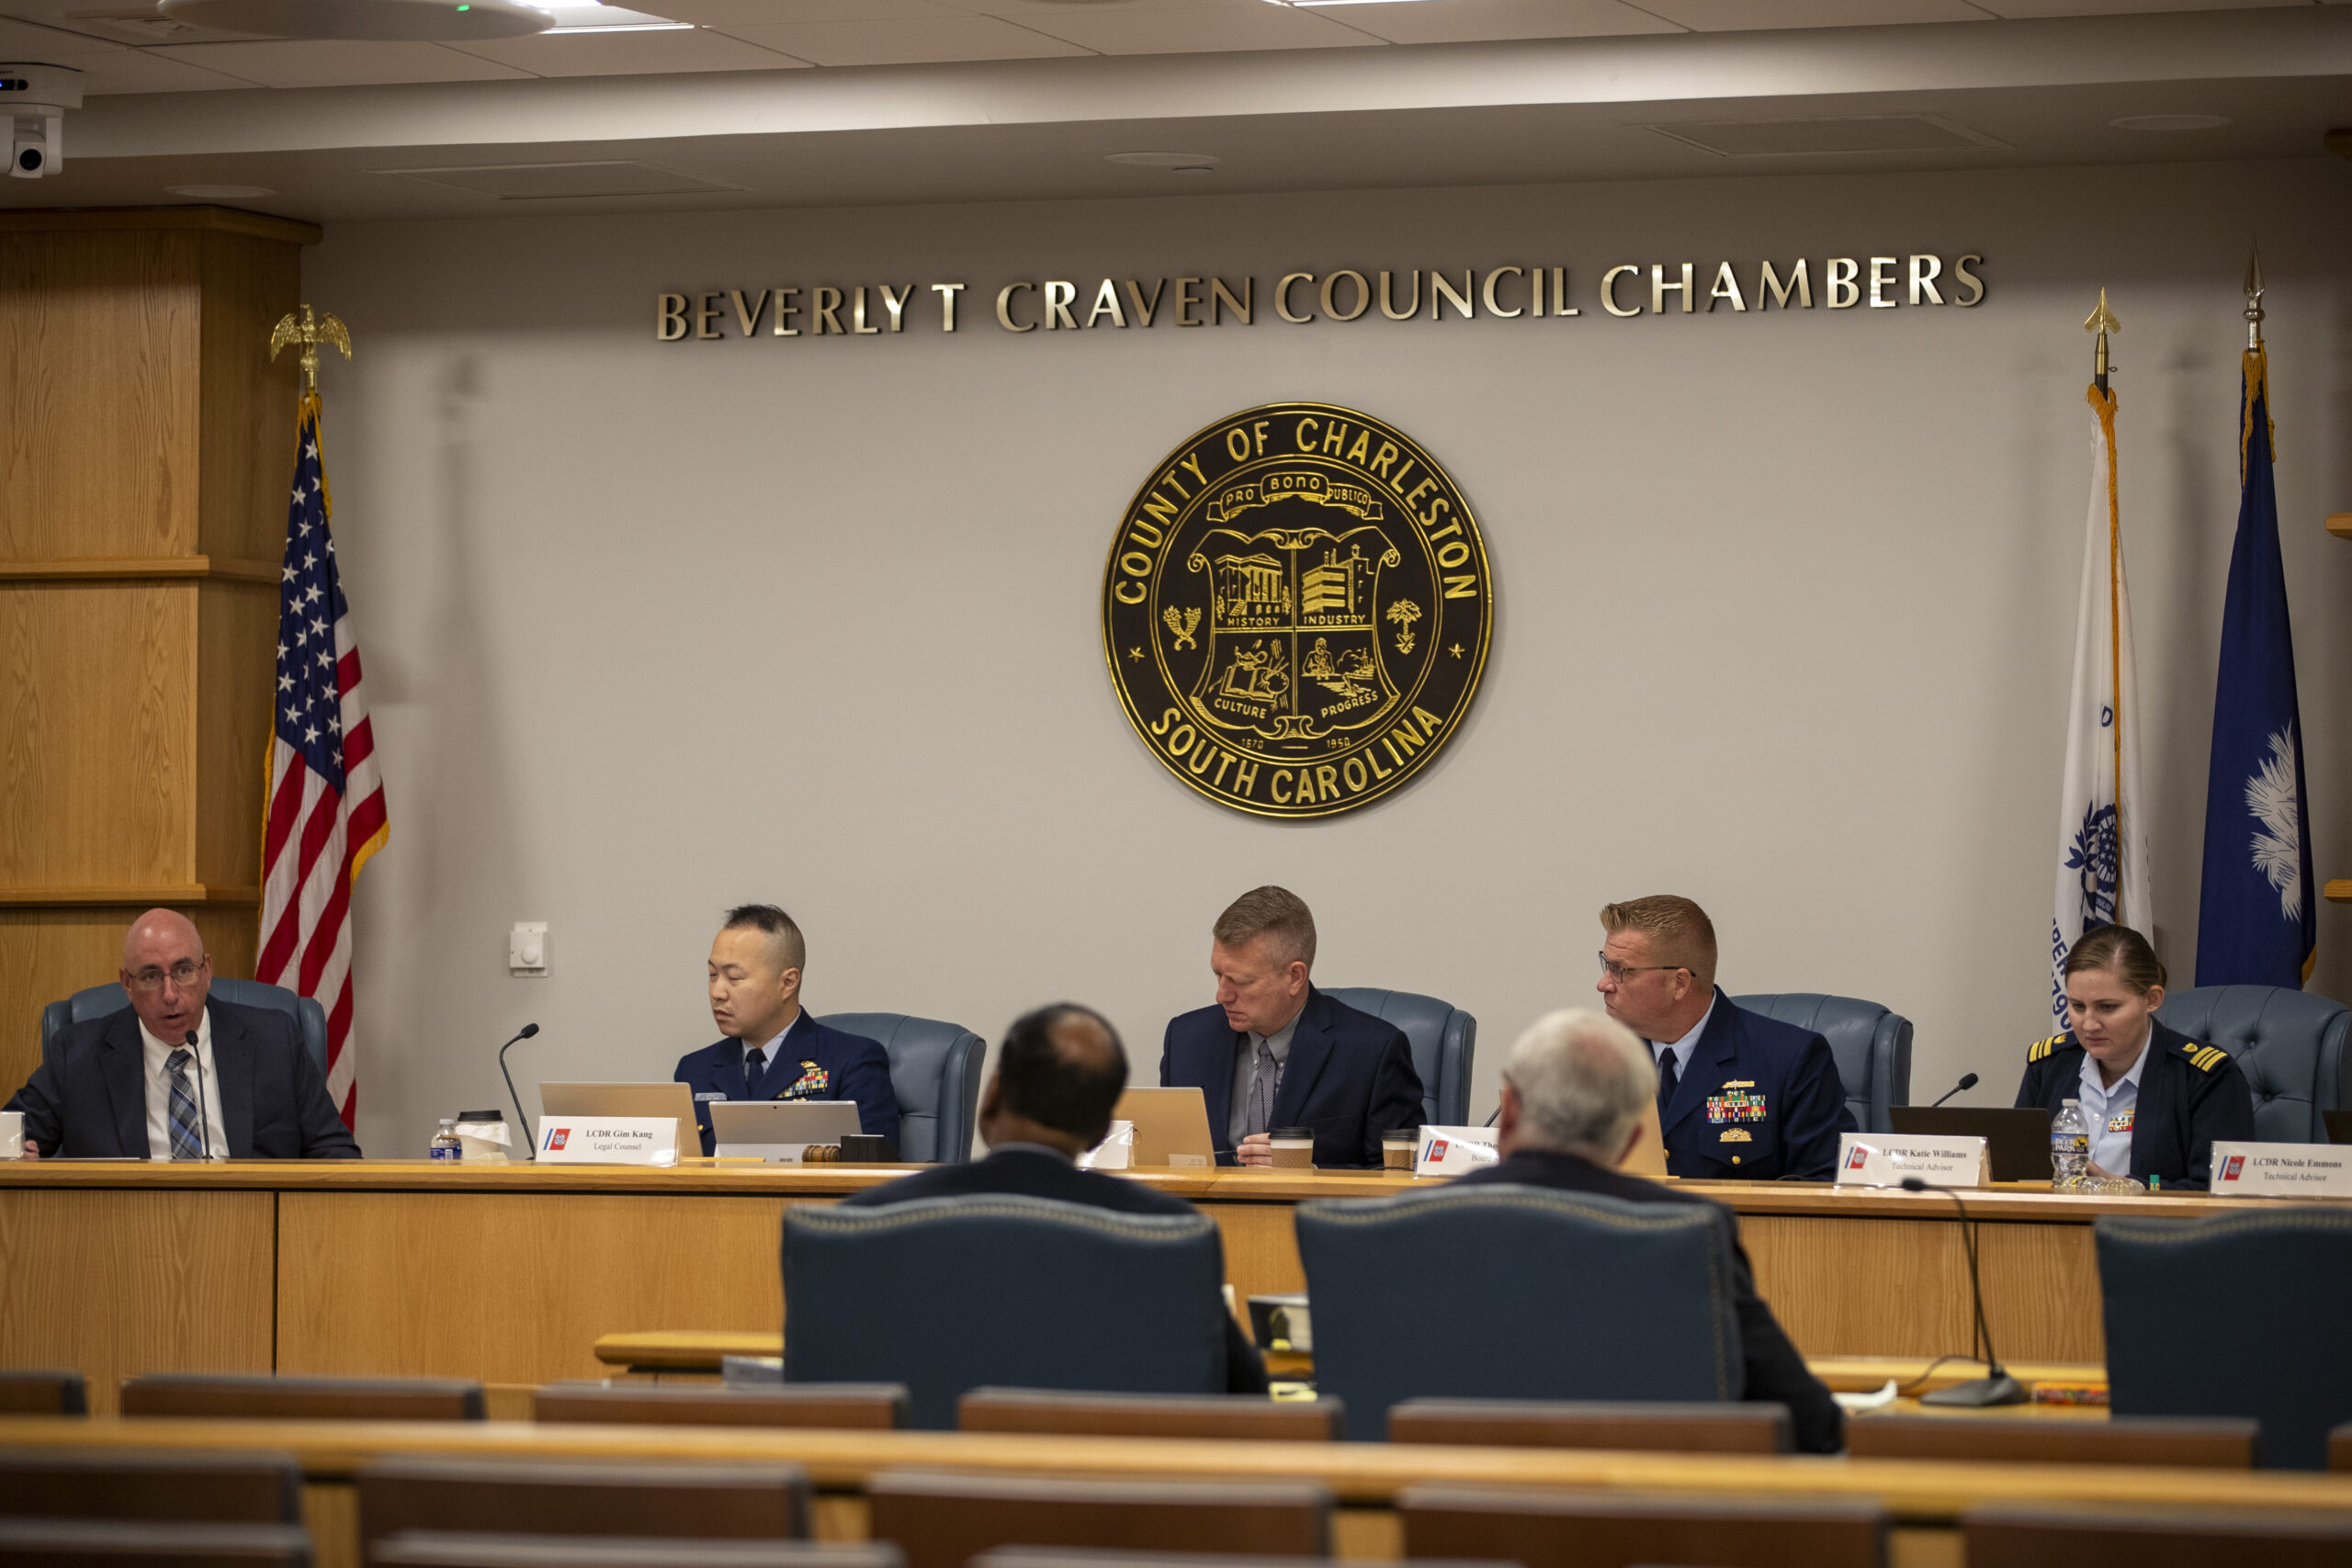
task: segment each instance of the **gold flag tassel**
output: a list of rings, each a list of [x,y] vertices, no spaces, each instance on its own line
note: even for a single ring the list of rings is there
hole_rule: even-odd
[[[2086,397],[2097,414],[2105,448],[2109,529],[2109,711],[2115,716],[2109,732],[2116,797],[2117,921],[2124,921],[2122,861],[2126,840],[2123,830],[2126,808],[2136,811],[2138,801],[2125,802],[2121,737],[2126,721],[2120,682],[2120,564],[2119,467],[2115,430],[2118,399],[2110,385],[2109,333],[2120,332],[2120,323],[2109,308],[2103,287],[2095,310],[2084,322],[2085,331],[2096,333],[2094,381]],[[2151,912],[2136,911],[2136,917],[2145,921]]]
[[[2247,326],[2247,344],[2243,356],[2242,424],[2241,436],[2241,487],[2245,483],[2247,453],[2253,432],[2252,416],[2257,394],[2264,408],[2268,456],[2276,462],[2275,420],[2269,417],[2267,356],[2261,328],[2266,313],[2262,301],[2265,290],[2257,243],[2253,249],[2244,287],[2246,302],[2244,317]]]
[[[272,331],[268,355],[273,364],[285,347],[300,344],[301,351],[297,364],[305,380],[298,410],[298,430],[308,423],[316,440],[323,405],[318,387],[319,345],[322,343],[337,348],[347,361],[353,356],[350,338],[345,324],[331,312],[314,317],[312,308],[305,303],[281,319]],[[331,493],[322,462],[321,472],[322,513],[332,519]]]

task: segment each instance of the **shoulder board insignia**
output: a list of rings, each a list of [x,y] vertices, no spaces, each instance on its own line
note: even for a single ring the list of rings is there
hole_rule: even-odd
[[[2062,1034],[2044,1039],[2033,1043],[2029,1049],[2029,1063],[2040,1061],[2051,1055],[2056,1048],[2065,1041],[2066,1036]]]
[[[2229,1059],[2227,1054],[2217,1047],[2192,1041],[2187,1041],[2178,1049],[2199,1071],[2211,1073],[2220,1065]]]

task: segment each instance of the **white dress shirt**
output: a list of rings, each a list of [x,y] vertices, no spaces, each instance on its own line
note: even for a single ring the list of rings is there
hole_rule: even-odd
[[[140,1030],[143,1049],[143,1074],[150,1156],[162,1161],[173,1158],[170,1120],[172,1074],[167,1061],[173,1052],[187,1049],[184,1042],[166,1043],[150,1032],[141,1021]],[[201,1112],[198,1132],[204,1137],[209,1156],[226,1158],[229,1154],[208,1006],[198,1021],[196,1061],[187,1065],[192,1087],[199,1089]]]
[[[2132,1067],[2110,1086],[2105,1084],[2098,1060],[2086,1051],[2080,1070],[2077,1098],[2089,1133],[2090,1158],[2104,1170],[2117,1176],[2129,1176],[2138,1088],[2154,1046],[2153,1027]]]
[[[1674,1056],[1678,1081],[1688,1073],[1689,1060],[1698,1040],[1703,1033],[1718,1002],[1711,1001],[1709,1009],[1694,1027],[1679,1039],[1670,1043],[1653,1041],[1648,1043],[1661,1068],[1668,1053]]]

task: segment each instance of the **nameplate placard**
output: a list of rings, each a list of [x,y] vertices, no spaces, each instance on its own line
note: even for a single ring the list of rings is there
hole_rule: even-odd
[[[2211,1190],[2216,1194],[2295,1198],[2352,1198],[2352,1145],[2218,1142],[2213,1145]]]
[[[1491,1127],[1443,1126],[1423,1126],[1414,1168],[1416,1176],[1450,1176],[1458,1175],[1497,1163],[1499,1157],[1496,1145],[1497,1131]]]
[[[669,1167],[677,1164],[677,1119],[672,1118],[613,1117],[585,1118],[546,1118],[541,1124],[537,1158],[545,1162]]]
[[[1884,1188],[1897,1186],[1913,1177],[1937,1187],[1976,1187],[1986,1181],[1986,1142],[1983,1137],[1934,1134],[1843,1134],[1834,1184],[1840,1187]]]

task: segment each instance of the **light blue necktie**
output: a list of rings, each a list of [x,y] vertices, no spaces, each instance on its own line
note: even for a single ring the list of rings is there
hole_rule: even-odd
[[[207,1153],[199,1131],[199,1112],[187,1071],[193,1055],[185,1047],[174,1050],[165,1060],[170,1073],[169,1119],[172,1159],[205,1159]]]

